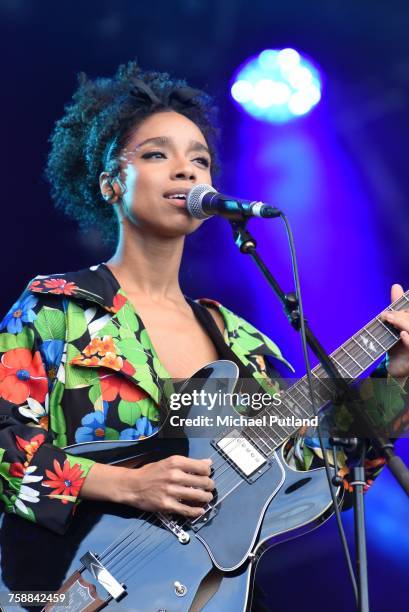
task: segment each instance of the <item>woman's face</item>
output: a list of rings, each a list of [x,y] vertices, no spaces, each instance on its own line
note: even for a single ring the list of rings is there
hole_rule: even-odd
[[[177,112],[167,111],[151,115],[140,124],[133,134],[122,155],[121,164],[122,170],[121,174],[126,186],[126,192],[123,198],[123,213],[130,223],[144,231],[148,231],[164,237],[173,237],[190,234],[202,223],[189,215],[186,210],[186,195],[194,185],[202,183],[211,184],[210,170],[211,160],[205,137],[195,123]]]

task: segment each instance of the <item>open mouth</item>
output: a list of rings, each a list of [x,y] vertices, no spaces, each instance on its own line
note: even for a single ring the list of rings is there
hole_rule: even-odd
[[[176,200],[185,203],[186,201],[187,195],[183,193],[181,193],[179,194],[165,195],[164,197],[169,200]]]

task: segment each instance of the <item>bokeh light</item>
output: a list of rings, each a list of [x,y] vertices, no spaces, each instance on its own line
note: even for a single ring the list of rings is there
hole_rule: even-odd
[[[311,61],[294,49],[287,48],[279,50],[268,49],[263,51],[257,56],[250,58],[240,67],[235,75],[231,89],[231,94],[236,103],[248,113],[258,119],[274,123],[283,123],[308,113],[317,105],[321,98],[322,92],[322,80],[319,70]]]

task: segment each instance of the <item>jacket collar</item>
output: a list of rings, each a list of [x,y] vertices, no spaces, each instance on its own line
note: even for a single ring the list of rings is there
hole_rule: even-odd
[[[173,388],[169,374],[160,363],[152,344],[140,318],[108,267],[104,263],[75,272],[43,276],[37,276],[29,285],[28,289],[35,293],[58,295],[97,304],[111,314],[100,319],[101,325],[90,337],[90,342],[69,362],[73,365],[91,367],[104,367],[121,373],[133,381],[158,403],[163,394],[167,395]],[[223,317],[225,325],[225,340],[238,358],[247,365],[251,356],[260,355],[273,357],[293,369],[281,353],[277,345],[245,320],[236,315],[216,301],[204,298],[197,301],[202,305],[217,309]],[[260,380],[257,371],[254,377]]]

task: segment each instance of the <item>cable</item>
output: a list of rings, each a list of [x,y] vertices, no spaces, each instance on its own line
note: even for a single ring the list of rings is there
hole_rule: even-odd
[[[297,300],[298,304],[303,357],[305,365],[314,416],[318,416],[318,411],[315,400],[315,396],[313,388],[311,368],[308,352],[305,324],[298,269],[293,236],[291,228],[287,218],[282,212],[279,217],[283,220],[285,226],[290,249],[295,290]],[[356,601],[358,605],[358,591],[356,579],[353,568],[350,554],[344,530],[336,497],[333,489],[329,463],[322,436],[320,423],[318,418],[318,424],[317,428],[319,441],[323,457],[325,469],[334,509],[338,529],[341,540],[346,561]],[[337,470],[337,462],[333,467]]]

